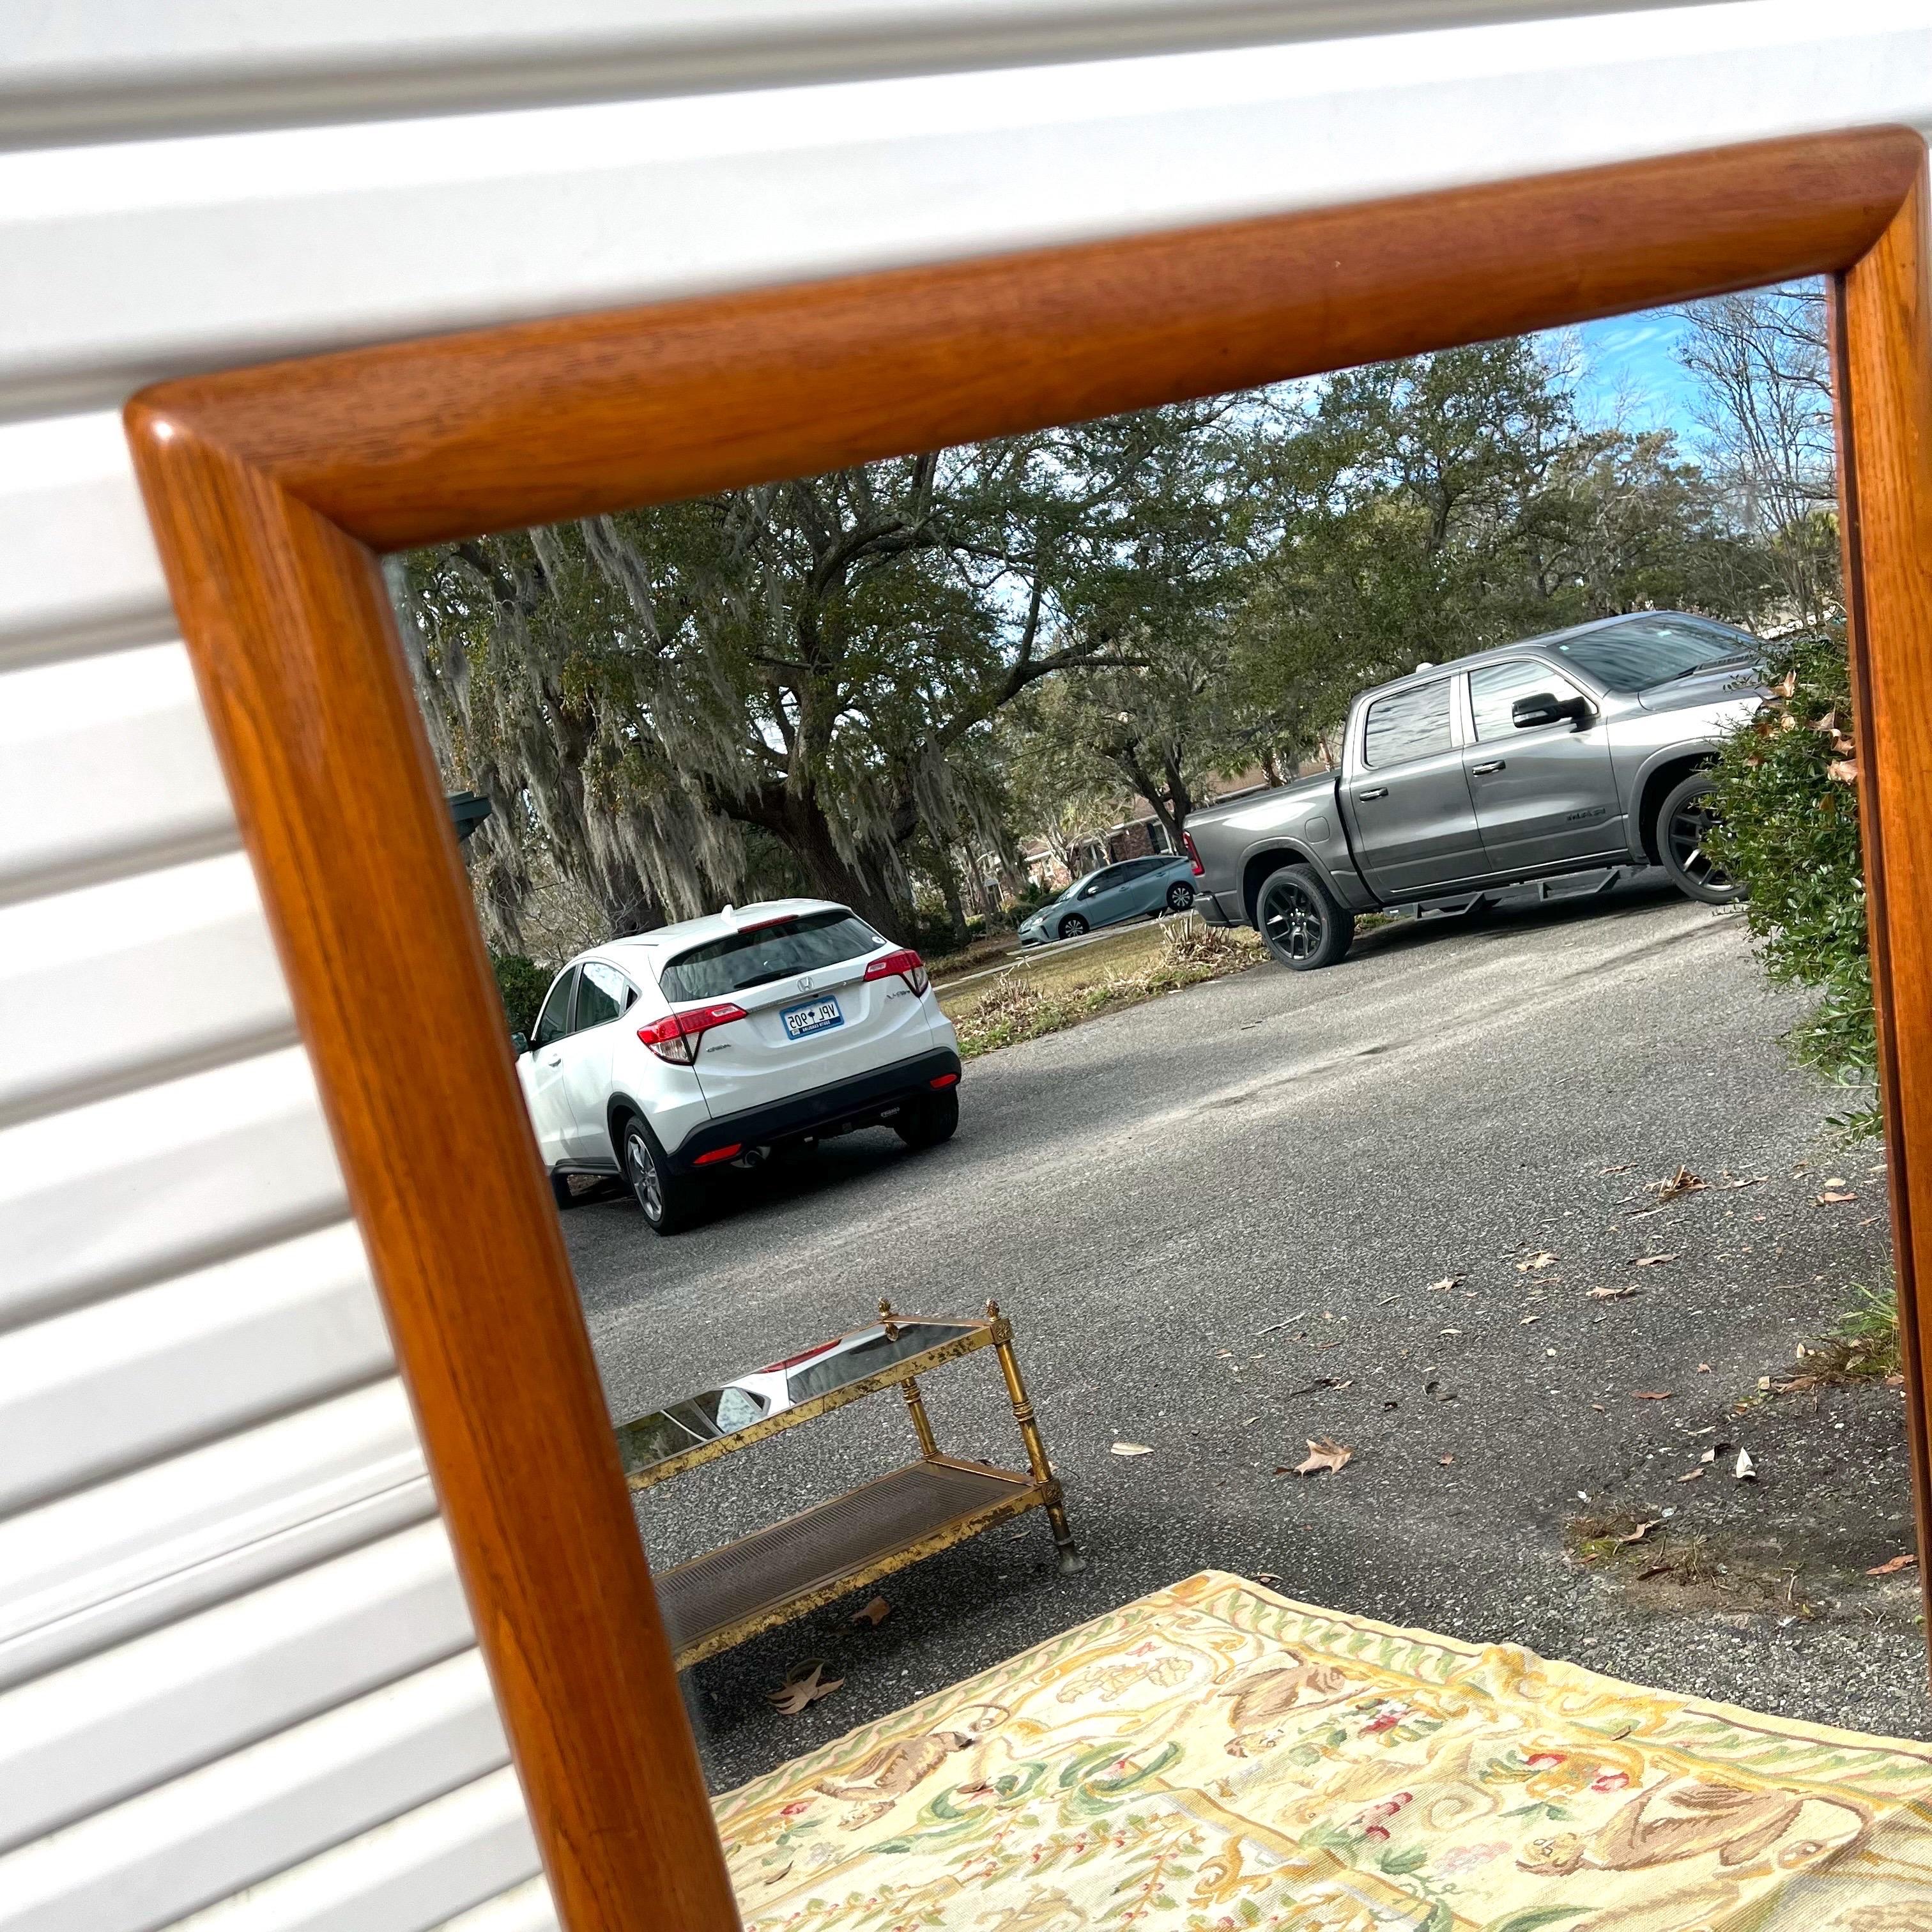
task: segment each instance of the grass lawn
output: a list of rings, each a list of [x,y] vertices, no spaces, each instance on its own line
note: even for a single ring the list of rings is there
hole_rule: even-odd
[[[1116,938],[1041,957],[1024,958],[992,978],[977,978],[955,990],[938,987],[941,1004],[958,1033],[962,1055],[968,1058],[1070,1026],[1088,1018],[1191,985],[1248,969],[1264,957],[1260,940],[1251,931],[1209,928],[1197,919],[1184,917],[1129,927]]]

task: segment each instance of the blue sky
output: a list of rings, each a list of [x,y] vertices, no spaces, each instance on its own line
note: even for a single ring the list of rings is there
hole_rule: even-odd
[[[1586,324],[1572,332],[1584,352],[1580,395],[1587,413],[1610,418],[1622,408],[1628,428],[1674,427],[1688,453],[1699,440],[1694,416],[1695,387],[1672,356],[1673,346],[1682,332],[1683,324],[1669,310],[1656,310]]]

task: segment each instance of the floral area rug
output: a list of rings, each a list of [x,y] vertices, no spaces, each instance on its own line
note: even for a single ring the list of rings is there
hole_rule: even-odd
[[[1294,1604],[1234,1576],[1208,1571],[1100,1618],[725,1796],[716,1808],[748,1932],[1080,1932],[1115,1927],[1202,1932],[1932,1932],[1932,1748],[1773,1719],[1632,1686],[1508,1646],[1480,1648]]]

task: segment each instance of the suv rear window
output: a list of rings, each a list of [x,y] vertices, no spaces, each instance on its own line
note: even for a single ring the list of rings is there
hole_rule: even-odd
[[[828,909],[788,917],[699,944],[667,962],[659,976],[664,998],[674,1004],[723,998],[755,986],[849,961],[875,950],[886,942],[865,922],[844,909]]]

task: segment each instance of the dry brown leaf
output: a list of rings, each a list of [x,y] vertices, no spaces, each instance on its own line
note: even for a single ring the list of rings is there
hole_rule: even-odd
[[[882,1596],[874,1596],[851,1616],[850,1621],[854,1624],[866,1624],[875,1628],[890,1614],[891,1605]]]
[[[1279,1582],[1282,1579],[1276,1573],[1256,1572],[1253,1580],[1265,1585]]]
[[[1847,784],[1856,784],[1859,776],[1856,758],[1835,759],[1827,766],[1827,776],[1832,780]]]
[[[1855,1202],[1858,1197],[1855,1192],[1844,1188],[1828,1186],[1816,1197],[1817,1204],[1833,1204]]]
[[[1894,1372],[1885,1377],[1885,1383],[1887,1387],[1896,1388],[1903,1388],[1905,1383],[1905,1378],[1902,1372]]]
[[[1879,1576],[1894,1574],[1907,1568],[1916,1566],[1918,1559],[1915,1554],[1906,1553],[1896,1556],[1879,1565],[1869,1568],[1865,1574],[1870,1576]]]
[[[1152,1453],[1150,1446],[1142,1444],[1117,1440],[1112,1446],[1111,1453],[1117,1456],[1134,1457]]]
[[[1619,1166],[1600,1167],[1598,1171],[1599,1175],[1608,1175],[1628,1172],[1633,1163],[1624,1163]]]
[[[1755,1480],[1756,1473],[1754,1463],[1748,1450],[1741,1448],[1738,1452],[1734,1472],[1736,1478],[1739,1481]]]
[[[1640,1268],[1667,1264],[1681,1258],[1678,1251],[1633,1258],[1632,1264]]]
[[[780,1688],[766,1692],[767,1700],[780,1714],[793,1715],[801,1714],[810,1704],[842,1688],[844,1679],[824,1679],[822,1674],[826,1666],[822,1660],[811,1660],[791,1665]]]
[[[1352,1450],[1330,1438],[1308,1438],[1309,1456],[1292,1472],[1305,1477],[1324,1472],[1337,1473],[1352,1459]]]
[[[1520,1325],[1529,1325],[1540,1322],[1541,1318],[1538,1316],[1531,1315],[1520,1318]]]
[[[1660,1201],[1666,1202],[1689,1192],[1704,1190],[1708,1184],[1686,1166],[1681,1164],[1672,1175],[1654,1184],[1653,1190]]]
[[[1453,1454],[1444,1454],[1438,1457],[1438,1462],[1444,1466],[1450,1466],[1454,1464],[1456,1458]]]
[[[1549,1251],[1540,1251],[1532,1256],[1516,1264],[1518,1272],[1540,1271],[1557,1262],[1561,1257]]]
[[[1714,1372],[1708,1363],[1699,1363],[1696,1372],[1701,1374],[1710,1374]]]
[[[1659,1526],[1661,1519],[1642,1522],[1630,1532],[1616,1538],[1616,1540],[1622,1544],[1634,1544],[1642,1541],[1652,1529]]]
[[[1633,1392],[1632,1399],[1636,1400],[1652,1401],[1662,1401],[1673,1399],[1673,1392]]]
[[[1446,1292],[1455,1288],[1466,1278],[1461,1274],[1452,1274],[1443,1277],[1426,1285],[1428,1290]]]
[[[1701,1466],[1676,1478],[1680,1484],[1686,1484],[1700,1480],[1706,1472]]]
[[[1836,734],[1839,728],[1837,712],[1834,706],[1815,722],[1811,728],[1816,732],[1827,736]]]
[[[1597,1287],[1588,1291],[1586,1298],[1603,1300],[1631,1297],[1640,1292],[1634,1285],[1619,1285]]]

